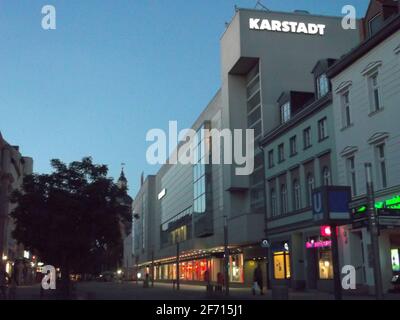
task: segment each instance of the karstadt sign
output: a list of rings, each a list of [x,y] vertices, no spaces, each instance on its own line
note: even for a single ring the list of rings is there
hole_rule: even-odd
[[[290,21],[285,21],[264,19],[250,18],[249,21],[249,28],[252,30],[263,30],[279,32],[292,33],[304,34],[315,35],[324,35],[325,33],[326,25],[322,24],[307,23]]]

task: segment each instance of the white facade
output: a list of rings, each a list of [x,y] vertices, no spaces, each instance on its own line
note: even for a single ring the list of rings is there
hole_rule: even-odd
[[[376,201],[383,201],[400,194],[400,128],[399,124],[400,82],[400,31],[397,31],[338,74],[332,79],[333,95],[333,105],[337,159],[338,181],[340,185],[348,185],[352,187],[353,197],[353,202],[365,198],[366,188],[366,182],[364,164],[368,162],[372,162]],[[340,230],[343,238],[343,263],[355,265],[357,272],[357,284],[365,285],[371,290],[374,284],[373,271],[370,258],[371,253],[369,249],[370,241],[369,233],[365,227],[356,229],[350,226]],[[382,270],[384,289],[388,291],[393,274],[391,262],[391,248],[400,247],[400,229],[392,228],[382,230],[379,241],[380,245],[380,258]]]

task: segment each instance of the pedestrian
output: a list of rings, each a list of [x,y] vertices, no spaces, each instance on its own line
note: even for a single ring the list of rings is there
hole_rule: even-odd
[[[7,288],[9,277],[9,276],[5,270],[4,264],[0,263],[0,300],[6,300],[7,298]]]
[[[260,295],[263,295],[263,280],[262,269],[260,263],[258,263],[256,268],[254,271],[253,279],[254,283],[254,286],[256,285],[257,285],[260,290]],[[255,286],[254,288],[253,286],[253,295],[257,294],[256,293]]]
[[[222,289],[224,285],[224,277],[222,273],[220,272],[218,272],[217,277],[217,286],[218,290],[216,291],[222,292]]]
[[[10,279],[10,284],[8,296],[9,300],[15,300],[16,298],[16,294],[18,283],[17,273],[14,271]]]

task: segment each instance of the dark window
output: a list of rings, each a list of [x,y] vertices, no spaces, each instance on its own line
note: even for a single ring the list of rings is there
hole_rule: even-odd
[[[327,123],[327,119],[326,117],[318,121],[318,129],[319,139],[320,141],[326,139],[328,136]]]
[[[270,168],[274,167],[274,150],[270,150],[268,153],[268,167]]]
[[[296,139],[297,140],[296,136],[294,136],[290,138],[290,155],[293,156],[297,154],[297,143]]]
[[[310,147],[311,147],[311,127],[307,127],[309,128],[304,129],[303,134],[304,145],[304,149],[306,149]]]
[[[278,160],[279,162],[283,162],[285,160],[284,149],[284,145],[283,143],[279,145],[278,148]]]
[[[369,36],[373,36],[374,34],[378,32],[382,25],[383,21],[382,15],[380,14],[378,14],[370,20],[369,21],[368,23],[369,27]]]

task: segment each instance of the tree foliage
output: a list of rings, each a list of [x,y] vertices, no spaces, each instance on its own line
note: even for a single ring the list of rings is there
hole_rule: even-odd
[[[121,189],[107,176],[108,168],[104,165],[95,165],[90,158],[85,158],[80,161],[73,162],[68,165],[56,159],[51,161],[53,172],[49,174],[33,174],[25,178],[22,189],[13,193],[12,201],[18,205],[12,213],[16,225],[13,236],[28,249],[32,251],[37,251],[44,262],[63,268],[69,272],[81,272],[94,273],[100,271],[101,266],[116,266],[122,256],[122,242],[121,227],[129,225],[131,220],[130,202],[125,201],[127,197],[127,190]]]

